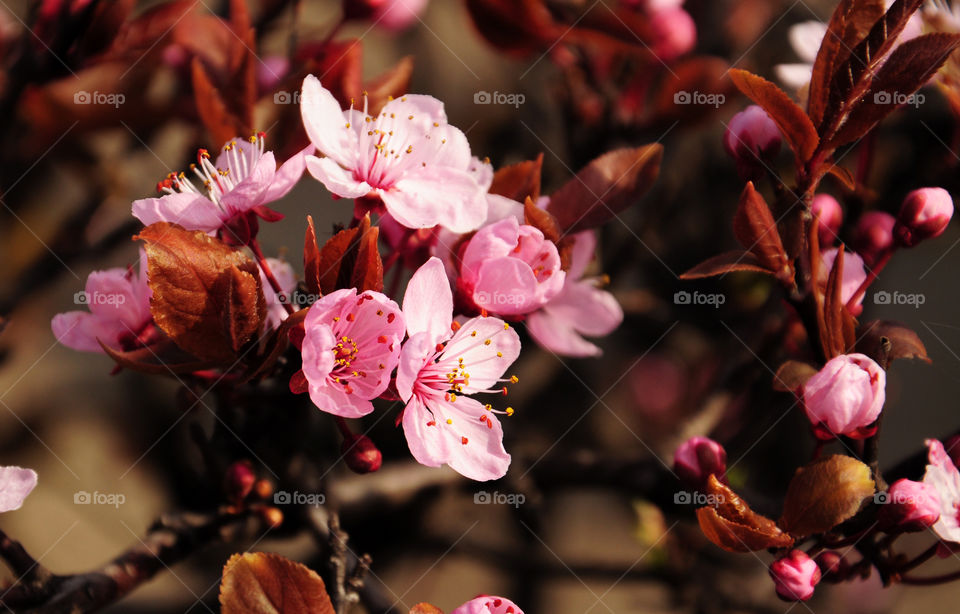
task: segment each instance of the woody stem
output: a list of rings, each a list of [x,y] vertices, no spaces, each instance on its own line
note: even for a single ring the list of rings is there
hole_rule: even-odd
[[[279,283],[273,273],[260,247],[257,239],[251,239],[249,246],[255,257],[259,266],[263,272],[265,277],[278,297],[283,297],[283,292]],[[294,313],[294,306],[288,301],[280,301],[289,315]]]

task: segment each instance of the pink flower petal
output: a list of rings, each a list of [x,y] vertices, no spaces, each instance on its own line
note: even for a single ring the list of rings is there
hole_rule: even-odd
[[[428,166],[418,172],[406,174],[389,189],[381,192],[381,197],[387,209],[396,220],[409,228],[428,228],[439,224],[455,232],[465,233],[477,229],[487,217],[487,204],[485,196],[469,172],[447,166]]]
[[[356,132],[347,127],[347,121],[339,104],[330,92],[320,84],[319,80],[314,75],[309,75],[304,79],[301,95],[300,108],[304,127],[310,140],[318,150],[341,166],[352,167],[355,162],[358,145]]]
[[[307,156],[305,164],[311,175],[323,183],[328,190],[334,194],[343,198],[357,198],[365,196],[374,189],[365,182],[356,180],[353,176],[352,172],[345,170],[331,158],[319,158],[315,156]]]
[[[117,344],[116,330],[107,329],[102,324],[93,314],[82,311],[73,311],[64,313],[56,314],[51,321],[52,332],[59,343],[74,350],[79,351],[104,353],[97,339],[99,338],[108,345],[113,346]]]
[[[508,315],[515,315],[528,313],[538,308],[544,304],[537,293],[538,283],[533,271],[527,263],[517,258],[504,257],[485,261],[482,266],[473,293],[473,300],[481,307],[493,313]]]
[[[409,281],[403,300],[402,307],[408,333],[412,337],[419,333],[427,333],[430,339],[436,343],[448,338],[452,331],[450,327],[453,320],[453,300],[451,288],[442,263],[438,258],[432,257],[417,270]]]
[[[930,528],[942,539],[949,542],[960,542],[960,520],[956,511],[960,505],[960,472],[946,452],[942,443],[934,439],[927,439],[929,463],[922,481],[934,487],[941,501],[941,514],[939,520]]]
[[[462,392],[468,394],[499,387],[497,382],[519,355],[521,347],[519,336],[514,329],[498,318],[492,317],[476,317],[465,322],[447,344],[442,353],[438,364],[444,371],[457,371],[456,366],[462,358],[463,368],[469,375],[469,384],[463,385]],[[446,362],[451,363],[449,367],[443,368]]]
[[[551,314],[544,309],[529,315],[525,322],[527,330],[536,342],[542,347],[558,355],[576,357],[590,357],[602,355],[602,351],[599,347],[583,338],[576,330],[570,322]]]
[[[514,603],[508,599],[495,596],[483,595],[469,601],[454,610],[451,614],[523,614],[522,610]]]
[[[0,512],[6,512],[18,509],[22,506],[23,502],[37,484],[38,478],[35,471],[14,466],[0,467]]]
[[[421,332],[413,335],[403,344],[397,368],[396,381],[397,392],[402,400],[407,401],[413,396],[414,386],[421,371],[436,352],[435,348],[436,344],[428,332]]]
[[[273,153],[268,151],[261,156],[249,174],[221,197],[221,205],[234,214],[244,212],[265,202],[265,195],[274,178],[276,171],[276,163]]]
[[[132,207],[132,214],[146,226],[159,222],[166,222],[178,224],[189,230],[199,230],[205,232],[213,232],[220,228],[224,220],[224,214],[206,197],[193,193],[175,193],[156,198],[147,198],[134,201]]]
[[[278,200],[287,194],[296,184],[302,176],[305,169],[306,156],[312,153],[315,148],[311,145],[290,158],[277,169],[272,182],[263,197],[263,202],[272,202]]]

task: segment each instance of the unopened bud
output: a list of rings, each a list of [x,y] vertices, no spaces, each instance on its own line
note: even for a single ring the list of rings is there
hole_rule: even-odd
[[[341,449],[341,453],[350,469],[356,473],[363,474],[377,471],[382,463],[382,454],[373,442],[367,436],[360,434],[354,434],[344,439]]]
[[[823,551],[816,556],[815,560],[821,572],[821,577],[822,581],[831,583],[840,582],[846,579],[849,574],[850,565],[842,555],[835,551]]]
[[[762,108],[756,105],[751,105],[733,117],[728,125],[723,138],[724,149],[735,160],[740,175],[746,179],[754,179],[764,175],[763,161],[771,159],[779,152],[782,140],[780,132],[776,124]]]
[[[245,499],[252,490],[256,481],[256,477],[252,463],[248,460],[241,460],[233,463],[229,466],[225,474],[224,481],[224,490],[226,494],[231,500],[238,501]]]
[[[891,485],[882,501],[882,505],[878,514],[878,522],[884,530],[894,530],[906,532],[914,532],[923,530],[932,526],[938,521],[941,513],[941,502],[935,487],[931,484],[904,479],[900,479]]]
[[[695,436],[682,443],[677,449],[674,456],[674,471],[683,483],[699,490],[703,490],[710,475],[715,475],[719,481],[725,481],[726,461],[726,452],[720,444],[706,437]]]
[[[655,11],[650,19],[650,26],[652,33],[652,48],[655,54],[664,61],[671,61],[691,51],[696,46],[697,32],[695,23],[691,16],[682,8],[675,8],[665,8]]]
[[[809,557],[804,551],[794,549],[784,557],[774,562],[768,571],[775,583],[776,592],[784,601],[806,601],[814,594],[814,588],[821,578],[821,572],[816,562]]]
[[[818,219],[818,234],[820,248],[833,246],[843,220],[843,211],[837,200],[829,194],[816,194],[813,199],[811,205],[811,213]]]
[[[938,187],[916,189],[909,193],[904,200],[896,220],[893,232],[895,238],[898,243],[906,247],[912,247],[926,239],[937,237],[944,232],[952,216],[954,208],[951,196],[946,190]]]
[[[894,243],[893,230],[896,220],[893,216],[886,212],[873,211],[862,214],[852,232],[852,245],[868,266],[873,267],[879,260],[882,255],[892,248]]]

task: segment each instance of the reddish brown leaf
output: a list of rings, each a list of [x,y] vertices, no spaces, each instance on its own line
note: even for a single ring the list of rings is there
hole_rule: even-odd
[[[774,521],[753,511],[733,490],[718,481],[712,474],[708,479],[707,494],[715,503],[711,506],[699,508],[697,512],[697,518],[704,535],[719,547],[731,552],[747,552],[773,548],[784,548],[792,546],[795,541],[781,530]]]
[[[556,244],[561,240],[561,231],[556,219],[547,211],[536,206],[534,200],[529,196],[525,199],[524,206],[524,223],[540,230],[546,239]]]
[[[747,71],[736,69],[730,69],[731,78],[738,89],[766,111],[776,124],[798,159],[805,162],[811,158],[819,143],[817,131],[807,115],[789,96],[773,83]]]
[[[780,237],[776,222],[764,198],[755,189],[752,182],[748,182],[743,190],[733,221],[734,234],[743,247],[754,254],[762,267],[780,278],[787,279],[791,277],[789,261]]]
[[[841,455],[834,455],[813,462],[797,470],[789,486],[784,502],[784,512],[779,524],[782,529],[795,536],[800,537],[825,532],[854,516],[859,510],[865,500],[875,492],[875,484],[868,466],[852,457]]]
[[[178,0],[171,2],[162,3],[148,9],[122,27],[115,40],[112,49],[113,54],[120,55],[148,49],[156,45],[158,40],[167,34],[189,13],[193,12],[198,6],[197,2],[190,0]]]
[[[268,553],[233,554],[224,567],[220,591],[221,614],[335,614],[334,610],[323,581],[318,574],[301,564],[289,560],[279,555]]]
[[[695,279],[721,275],[732,272],[745,271],[774,275],[775,273],[763,267],[758,259],[752,252],[736,250],[717,255],[699,264],[681,275],[680,279]]]
[[[559,225],[567,234],[593,228],[603,224],[628,207],[637,203],[653,184],[659,173],[663,150],[662,145],[655,144],[631,149],[620,149],[609,152],[593,160],[551,196],[547,210],[556,218]]]
[[[410,609],[410,614],[444,614],[442,610],[431,604],[424,602],[415,605]]]
[[[932,362],[928,355],[924,344],[915,331],[899,322],[875,320],[862,325],[860,336],[856,343],[856,351],[864,354],[870,357],[880,365],[886,369],[893,360],[900,359],[919,359],[929,363]]]
[[[366,218],[365,223],[362,227],[361,233],[357,247],[357,251],[351,279],[352,287],[356,287],[360,293],[369,290],[383,292],[383,266],[381,257],[378,250],[379,227],[369,225],[369,218]]]
[[[798,392],[812,375],[816,374],[818,370],[813,366],[807,363],[799,361],[789,360],[779,367],[773,379],[773,389],[785,392]]]
[[[842,244],[837,252],[837,256],[827,279],[823,305],[823,316],[824,328],[821,332],[824,354],[828,359],[847,352],[853,345],[855,341],[855,322],[842,299],[842,288],[844,261],[844,249]]]
[[[819,126],[822,121],[829,93],[829,85],[835,73],[837,63],[849,57],[849,52],[866,36],[873,24],[881,18],[885,11],[883,0],[841,0],[834,11],[814,63],[808,94],[808,113],[814,126]]]
[[[829,143],[829,147],[834,148],[858,139],[874,128],[876,124],[899,107],[898,101],[905,102],[931,78],[960,44],[960,34],[932,33],[909,40],[896,48],[874,78],[870,81],[869,90],[858,104],[852,109],[836,135]]]
[[[307,228],[305,232],[304,251],[304,278],[306,286],[309,292],[318,297],[322,295],[321,286],[321,253],[317,243],[316,234],[313,221],[311,216],[307,216]]]
[[[176,225],[160,222],[149,226],[134,238],[144,241],[148,260],[148,283],[153,292],[151,310],[155,322],[180,348],[202,360],[225,362],[234,361],[240,348],[260,332],[266,309],[257,265],[241,252],[199,231],[188,231]]]
[[[493,181],[489,193],[500,195],[522,203],[529,197],[534,201],[538,200],[540,195],[543,154],[541,152],[535,160],[521,162],[500,168],[495,172]]]
[[[343,230],[334,235],[323,247],[320,252],[319,268],[320,286],[324,295],[337,289],[356,287],[359,292],[370,290],[381,291],[383,270],[382,263],[377,247],[378,228],[371,226],[368,214],[357,227]]]
[[[831,163],[827,168],[826,172],[832,175],[840,181],[847,190],[856,191],[857,187],[856,180],[851,172],[845,168]]]
[[[557,42],[566,29],[561,30],[554,20],[543,0],[467,0],[466,5],[474,24],[484,38],[500,50],[516,56],[523,57],[536,52],[541,52]]]
[[[215,143],[224,143],[238,135],[251,133],[251,127],[229,109],[217,87],[212,82],[206,70],[198,58],[194,58],[192,65],[192,75],[197,111],[204,125]]]

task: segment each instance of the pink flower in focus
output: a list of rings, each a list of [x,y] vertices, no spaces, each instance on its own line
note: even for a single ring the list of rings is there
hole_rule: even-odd
[[[520,341],[516,332],[506,323],[495,317],[475,317],[458,326],[453,320],[453,295],[441,261],[433,256],[411,277],[403,301],[403,310],[409,338],[402,347],[395,385],[400,397],[406,404],[402,419],[403,428],[411,453],[418,462],[432,468],[446,464],[466,477],[480,481],[496,479],[505,475],[511,458],[502,445],[503,432],[495,410],[467,395],[505,390],[501,376],[520,354]]]
[[[410,95],[390,101],[375,118],[354,109],[341,111],[339,102],[310,74],[304,79],[301,101],[301,110],[304,127],[313,144],[325,157],[307,156],[307,169],[333,193],[342,198],[379,197],[389,214],[399,223],[408,228],[427,228],[440,225],[456,232],[468,232],[480,227],[487,215],[485,192],[478,179],[479,174],[466,137],[460,130],[448,124],[442,102],[430,96]]]
[[[794,549],[785,556],[771,564],[769,571],[771,577],[774,581],[777,594],[785,601],[806,601],[813,595],[815,587],[821,579],[821,573],[817,563],[803,551]]]
[[[846,305],[867,278],[867,273],[862,258],[857,254],[850,252],[845,252],[843,262],[843,277],[841,281],[841,299]],[[824,285],[827,283],[829,275],[833,268],[839,247],[822,251],[821,260],[822,265],[819,272],[819,282]],[[863,295],[861,295],[850,310],[852,315],[857,316],[862,312]]]
[[[912,532],[920,531],[930,527],[936,523],[941,513],[941,503],[936,489],[930,484],[903,479],[895,481],[888,489],[886,499],[878,514],[878,519],[882,527],[886,530],[896,529],[901,531]]]
[[[944,541],[956,543],[960,543],[960,490],[960,472],[947,453],[942,443],[935,439],[929,439],[925,442],[928,448],[928,464],[922,481],[934,488],[940,500],[940,518],[930,528]]]
[[[599,279],[583,277],[587,267],[593,257],[596,247],[596,237],[593,231],[583,231],[573,236],[574,243],[572,248],[571,265],[565,277],[562,291],[539,310],[529,314],[525,322],[528,331],[537,343],[550,351],[560,355],[578,357],[599,356],[602,352],[599,347],[583,338],[583,336],[600,337],[609,334],[619,326],[623,320],[622,308],[612,294],[599,288]]]
[[[475,598],[465,603],[454,610],[450,614],[523,614],[523,612],[518,606],[508,599],[500,597],[483,595]]]
[[[374,409],[371,400],[381,395],[389,385],[390,375],[397,363],[404,331],[404,318],[397,304],[379,292],[366,291],[358,295],[355,288],[338,290],[321,298],[311,306],[304,323],[304,337],[302,345],[303,370],[311,400],[320,410],[346,418],[356,418],[369,414]]]
[[[561,269],[560,257],[556,246],[544,237],[542,232],[533,226],[522,225],[512,216],[481,228],[469,241],[463,251],[458,286],[480,308],[494,314],[514,316],[531,312],[543,306],[560,292],[564,284],[565,274]]]
[[[893,233],[897,243],[906,247],[913,247],[923,240],[938,237],[945,231],[953,214],[954,208],[952,198],[946,190],[938,187],[917,189],[909,193],[904,200],[894,226]]]
[[[816,194],[813,199],[811,205],[811,213],[818,218],[818,231],[819,247],[823,249],[834,244],[843,220],[843,212],[841,206],[834,197],[828,194]]]
[[[842,435],[857,439],[868,437],[876,430],[872,426],[881,412],[885,399],[885,373],[881,367],[866,355],[854,353],[837,356],[830,360],[802,386],[802,399],[805,411],[819,439],[829,439]]]
[[[275,330],[288,315],[284,304],[292,301],[292,294],[297,285],[297,280],[292,266],[288,263],[275,258],[267,258],[266,262],[281,288],[282,296],[278,295],[273,289],[262,270],[260,270],[261,285],[264,293],[267,309],[266,325]]]
[[[0,467],[0,512],[6,512],[15,510],[21,507],[25,499],[35,487],[38,479],[35,471],[15,466]]]
[[[866,265],[871,267],[875,266],[884,253],[891,249],[894,243],[893,230],[895,223],[895,218],[887,212],[872,211],[862,214],[852,232],[852,244],[854,248],[862,257]]]
[[[264,137],[262,133],[247,140],[237,138],[225,144],[215,162],[211,162],[209,153],[205,150],[198,152],[198,164],[192,165],[190,170],[195,176],[196,184],[185,173],[171,174],[157,186],[164,196],[133,201],[132,214],[145,225],[161,222],[175,223],[187,229],[213,233],[227,227],[226,239],[235,238],[234,242],[243,244],[256,233],[256,216],[272,222],[283,216],[265,207],[289,192],[302,175],[305,163],[303,152],[296,154],[278,168],[273,153],[264,149]]]
[[[725,481],[726,461],[726,452],[722,445],[709,438],[701,436],[695,436],[682,443],[675,452],[673,465],[674,471],[683,483],[702,491],[710,475],[714,475],[719,481]]]
[[[138,340],[152,320],[150,309],[151,291],[147,284],[147,257],[141,249],[139,276],[130,269],[116,268],[91,273],[87,279],[85,290],[74,295],[76,303],[88,306],[90,312],[72,311],[55,315],[51,323],[51,328],[58,342],[77,351],[104,353],[99,341],[112,348],[129,350],[138,345]]]

